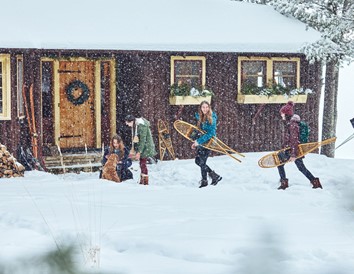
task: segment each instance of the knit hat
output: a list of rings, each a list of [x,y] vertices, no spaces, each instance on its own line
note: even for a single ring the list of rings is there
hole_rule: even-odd
[[[130,122],[135,120],[135,117],[132,115],[128,115],[125,117],[125,121],[128,122]]]
[[[294,102],[292,101],[288,101],[288,103],[281,108],[279,112],[284,114],[287,115],[292,116],[294,113]]]

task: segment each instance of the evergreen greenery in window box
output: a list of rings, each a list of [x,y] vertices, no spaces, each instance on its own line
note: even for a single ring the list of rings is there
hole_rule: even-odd
[[[195,88],[196,87],[191,87],[186,84],[180,84],[182,85],[174,84],[170,87],[170,92],[169,101],[171,105],[198,105],[203,101],[211,102],[211,98],[214,94],[210,89],[204,86]]]
[[[273,84],[267,87],[260,87],[249,85],[244,85],[241,90],[241,93],[238,93],[237,100],[238,103],[247,104],[262,104],[269,103],[278,104],[285,103],[291,100],[297,103],[306,103],[308,94],[313,93],[311,89],[297,88],[287,88],[281,85],[277,84]]]

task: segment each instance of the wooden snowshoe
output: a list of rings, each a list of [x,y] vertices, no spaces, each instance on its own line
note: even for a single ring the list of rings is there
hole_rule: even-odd
[[[271,153],[264,156],[258,161],[258,165],[263,168],[271,168],[279,166],[288,163],[290,159],[290,148],[286,148]],[[336,137],[332,137],[323,141],[299,144],[298,154],[295,159],[300,158],[309,153],[324,145],[326,145],[336,141]]]
[[[194,141],[200,137],[201,135],[205,134],[205,132],[198,128],[198,127],[181,120],[176,120],[174,123],[174,128],[184,137],[193,142]],[[234,150],[222,142],[222,141],[215,137],[213,137],[206,143],[202,145],[201,146],[210,150],[223,154],[227,155],[235,160],[239,162],[241,162],[241,160],[237,158],[233,155],[231,154],[236,154],[242,157],[246,157],[244,155]]]
[[[158,121],[158,132],[159,144],[160,160],[162,161],[167,150],[173,160],[175,159],[175,155],[174,150],[172,144],[171,136],[169,130],[169,129],[166,124],[167,123],[160,119]]]

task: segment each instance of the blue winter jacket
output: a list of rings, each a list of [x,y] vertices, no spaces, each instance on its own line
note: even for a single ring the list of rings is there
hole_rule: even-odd
[[[200,123],[200,128],[206,133],[201,136],[201,137],[196,140],[199,145],[203,144],[210,140],[212,137],[216,136],[216,135],[217,116],[215,112],[212,112],[212,124],[209,123],[207,119],[204,123]],[[198,120],[196,121],[200,121],[200,117],[198,112],[197,114],[196,112],[195,117]]]

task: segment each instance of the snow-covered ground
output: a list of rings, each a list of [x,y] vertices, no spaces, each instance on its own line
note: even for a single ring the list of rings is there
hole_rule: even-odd
[[[354,270],[354,160],[332,159],[314,153],[306,156],[305,163],[312,172],[321,179],[324,189],[312,189],[306,178],[291,163],[286,166],[290,187],[284,191],[277,190],[278,176],[276,169],[260,169],[256,161],[266,153],[247,153],[241,164],[226,156],[217,156],[208,159],[210,166],[224,177],[218,185],[199,189],[198,184],[200,177],[199,170],[192,160],[180,160],[160,162],[149,166],[151,183],[148,187],[137,184],[138,164],[134,162],[134,179],[120,184],[97,179],[98,173],[54,175],[36,171],[26,172],[24,178],[0,179],[0,265],[12,266],[28,259],[32,263],[23,268],[23,273],[41,273],[32,256],[38,256],[49,250],[61,250],[65,245],[74,244],[78,247],[76,264],[84,269],[101,273],[172,274],[215,274],[219,273],[276,274],[324,274],[328,273],[349,274]]]

